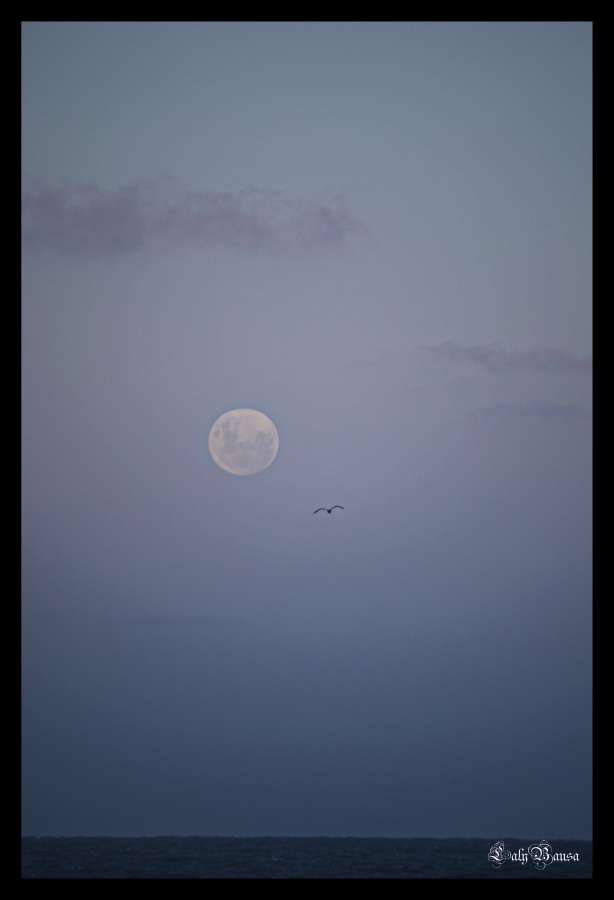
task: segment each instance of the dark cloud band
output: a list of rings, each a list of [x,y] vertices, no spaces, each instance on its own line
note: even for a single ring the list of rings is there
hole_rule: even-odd
[[[430,352],[442,358],[456,361],[473,363],[491,371],[515,369],[527,369],[535,371],[556,372],[582,372],[589,373],[592,369],[592,360],[588,358],[581,358],[567,351],[550,348],[535,348],[525,351],[507,351],[497,346],[464,345],[451,341],[426,348]]]
[[[153,181],[136,183],[107,191],[95,185],[65,185],[55,188],[41,182],[28,184],[23,193],[23,234],[25,246],[45,248],[76,256],[110,256],[134,252],[145,247],[169,244],[188,246],[202,250],[221,247],[238,250],[280,252],[290,254],[321,250],[337,250],[346,246],[351,238],[368,236],[367,230],[347,208],[342,197],[337,197],[326,203],[312,203],[289,198],[280,191],[249,189],[219,192],[181,189],[173,179],[160,179]]]

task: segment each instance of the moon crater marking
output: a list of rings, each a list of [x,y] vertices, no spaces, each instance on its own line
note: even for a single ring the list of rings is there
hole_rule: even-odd
[[[274,461],[279,449],[279,437],[275,424],[264,414],[254,409],[236,409],[227,412],[220,416],[213,425],[209,434],[208,446],[213,460],[222,468],[234,475],[248,475],[257,473],[265,469]]]

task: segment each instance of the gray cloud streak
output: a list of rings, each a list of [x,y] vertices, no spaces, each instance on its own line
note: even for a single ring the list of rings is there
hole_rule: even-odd
[[[511,416],[516,417],[534,417],[544,419],[585,417],[587,413],[581,406],[574,404],[566,404],[547,402],[533,402],[529,403],[501,403],[479,409],[473,414],[480,417],[495,418]]]
[[[65,185],[55,188],[41,182],[29,182],[23,191],[23,240],[26,248],[44,248],[75,256],[102,257],[128,253],[163,244],[189,246],[205,251],[212,248],[225,247],[240,251],[265,251],[291,254],[344,249],[352,238],[369,238],[368,231],[347,208],[342,197],[337,197],[326,203],[311,203],[289,198],[279,191],[242,188],[235,191],[182,190],[172,178],[129,184],[114,190],[104,190],[96,185]]]
[[[487,346],[469,346],[451,341],[439,345],[425,348],[430,352],[440,357],[456,361],[473,363],[491,371],[520,369],[549,372],[590,373],[592,369],[592,360],[588,358],[580,358],[567,351],[550,348],[535,348],[525,351],[507,351],[495,345]]]

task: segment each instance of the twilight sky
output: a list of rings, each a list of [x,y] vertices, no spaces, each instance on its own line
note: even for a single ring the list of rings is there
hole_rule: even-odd
[[[221,23],[27,22],[23,27],[23,824],[24,834],[182,834],[586,838],[591,836],[591,523],[592,29],[588,23]],[[264,472],[241,478],[218,468],[207,451],[208,430],[223,411],[252,407],[271,417],[279,433],[279,455]],[[330,517],[313,509],[342,504]]]

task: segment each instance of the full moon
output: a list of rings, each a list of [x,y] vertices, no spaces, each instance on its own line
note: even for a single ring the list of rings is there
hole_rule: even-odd
[[[257,473],[265,469],[274,461],[279,449],[279,437],[275,424],[264,414],[254,409],[236,409],[227,412],[220,416],[213,425],[209,434],[208,444],[210,453],[213,459],[221,468],[235,475],[249,475]]]

